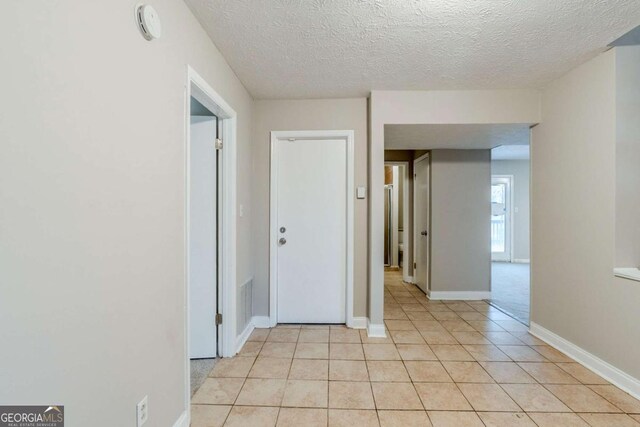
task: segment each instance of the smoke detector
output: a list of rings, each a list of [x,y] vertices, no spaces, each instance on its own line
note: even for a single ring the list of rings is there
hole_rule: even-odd
[[[151,5],[138,4],[135,9],[135,13],[136,21],[144,38],[150,41],[159,38],[161,35],[161,25],[159,17],[155,9]]]

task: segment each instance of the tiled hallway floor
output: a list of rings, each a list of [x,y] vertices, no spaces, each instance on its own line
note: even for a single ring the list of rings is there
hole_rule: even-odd
[[[438,427],[511,426],[593,426],[640,427],[640,402],[529,334],[523,325],[483,302],[431,302],[414,286],[403,284],[399,273],[387,272],[385,279],[385,319],[389,338],[369,339],[364,330],[351,330],[341,326],[281,325],[275,328],[255,330],[239,356],[219,361],[193,399],[191,414],[193,427],[234,426],[343,426],[354,427],[377,426],[433,426]]]

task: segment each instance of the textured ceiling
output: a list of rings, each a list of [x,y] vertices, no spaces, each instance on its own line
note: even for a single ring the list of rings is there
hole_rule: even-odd
[[[406,125],[385,125],[384,129],[385,149],[486,149],[493,148],[503,145],[528,145],[530,135],[529,124],[408,124]]]
[[[610,43],[640,23],[640,0],[185,0],[250,93],[257,99],[314,98],[365,96],[373,89],[382,90],[529,88],[538,87],[594,56]]]

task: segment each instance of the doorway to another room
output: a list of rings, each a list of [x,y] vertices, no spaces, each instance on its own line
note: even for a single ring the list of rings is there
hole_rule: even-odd
[[[491,303],[524,323],[529,324],[530,304],[529,207],[529,178],[530,172],[529,145],[511,145],[498,147],[492,150],[491,215],[490,229],[492,258]]]
[[[395,162],[385,162],[384,237],[385,246],[384,255],[384,262],[386,271],[400,271],[404,280],[410,282],[413,275],[411,262],[407,262],[409,241],[408,234],[410,229],[409,224],[409,167],[408,162],[402,161]]]
[[[191,67],[187,67],[187,88],[185,100],[185,167],[184,182],[186,193],[184,209],[185,251],[185,340],[184,344],[185,366],[185,407],[189,409],[191,397],[204,382],[217,359],[235,355],[237,351],[236,327],[245,328],[240,319],[245,319],[244,304],[236,308],[236,263],[235,246],[236,236],[235,201],[236,113]]]

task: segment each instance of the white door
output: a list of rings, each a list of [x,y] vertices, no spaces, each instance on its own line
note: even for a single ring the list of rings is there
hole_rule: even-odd
[[[347,249],[347,144],[344,139],[298,140],[278,139],[275,144],[277,191],[276,200],[277,254],[276,258],[277,318],[278,323],[346,323]]]
[[[414,224],[415,270],[415,282],[423,292],[427,293],[429,290],[429,238],[430,240],[429,219],[429,159],[428,154],[414,162]]]
[[[190,358],[216,358],[217,343],[215,317],[217,310],[217,190],[217,172],[215,143],[217,122],[216,117],[194,116],[191,120],[190,129],[189,184],[189,261],[188,269],[190,332]]]
[[[491,238],[492,260],[511,262],[511,221],[512,216],[511,207],[511,198],[512,180],[510,176],[492,176],[491,197],[492,212],[491,221]]]

